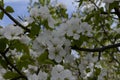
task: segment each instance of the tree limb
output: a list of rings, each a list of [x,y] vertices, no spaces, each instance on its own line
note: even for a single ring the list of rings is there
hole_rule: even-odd
[[[7,64],[11,66],[11,68],[13,68],[20,76],[21,74],[21,78],[25,78],[23,79],[28,80],[26,76],[15,67],[8,59],[5,54],[9,51],[9,48],[7,48],[4,52],[0,53],[7,63]]]
[[[7,12],[6,11],[0,4],[0,9],[12,20],[15,24],[19,26],[27,32],[31,32],[30,31],[29,29],[25,27],[20,23],[13,17]]]
[[[115,44],[106,46],[104,46],[101,48],[96,48],[92,49],[88,48],[79,48],[76,46],[71,46],[72,49],[83,51],[90,52],[102,52],[108,49],[120,47],[120,43]]]
[[[119,19],[120,21],[120,12],[119,8],[114,8],[116,16],[117,15]]]
[[[101,14],[105,14],[107,15],[110,13],[106,12],[102,11]],[[116,14],[116,12],[110,12],[111,15],[112,14]]]

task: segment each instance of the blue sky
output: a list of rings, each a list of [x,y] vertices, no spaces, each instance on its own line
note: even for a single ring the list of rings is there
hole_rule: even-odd
[[[19,16],[27,16],[30,14],[27,12],[27,8],[29,1],[30,0],[4,0],[5,4],[5,6],[9,6],[8,5],[12,6],[15,12],[10,15],[15,16],[13,17],[17,19],[18,17]],[[67,4],[68,12],[69,13],[73,12],[75,8],[74,9],[72,2],[75,0],[57,0],[60,2],[64,3],[66,6]],[[11,23],[14,23],[6,16],[4,16],[3,20],[0,20],[0,25],[2,26],[6,26]],[[38,1],[36,0],[35,0],[33,1]]]
[[[19,1],[21,0],[4,0],[5,2],[5,6],[9,6],[8,5],[12,6],[15,12],[10,15],[14,16],[14,18],[19,18],[16,16],[20,15],[18,16],[28,15],[27,10],[28,1],[26,0],[22,1],[24,0]],[[0,20],[0,25],[5,26],[13,22],[5,15],[3,19],[4,20]],[[24,1],[25,1],[25,2],[24,3]]]

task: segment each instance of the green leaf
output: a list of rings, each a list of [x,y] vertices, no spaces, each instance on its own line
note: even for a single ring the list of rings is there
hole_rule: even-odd
[[[100,73],[101,71],[101,68],[99,68],[95,67],[94,69],[95,69],[94,73],[97,77]]]
[[[48,25],[48,20],[46,19],[47,20],[43,20],[42,23],[44,27],[50,30],[54,30]]]
[[[26,54],[24,54],[16,63],[17,68],[20,70],[24,67],[25,68],[29,67],[27,66],[31,64],[32,66],[34,64],[34,60],[31,59],[30,55]]]
[[[12,7],[11,6],[7,6],[5,10],[10,13],[13,13],[14,11]]]
[[[83,35],[80,35],[80,39],[78,40],[73,40],[72,45],[73,46],[75,46],[80,47],[83,43],[83,42],[88,40],[88,37]]]
[[[28,26],[31,26],[31,30],[28,36],[31,38],[33,38],[34,39],[37,35],[38,37],[38,35],[40,31],[40,26],[39,26],[33,22],[33,23]]]
[[[94,17],[94,14],[92,13],[90,14],[88,14],[85,19],[84,21],[87,22],[89,22],[92,17]]]
[[[0,12],[0,19],[3,19],[4,15],[4,13],[2,12]]]
[[[45,60],[41,63],[46,64],[53,64],[51,65],[57,64],[55,61],[48,59]]]
[[[79,7],[82,5],[83,1],[84,0],[80,0],[79,3]]]
[[[48,59],[48,52],[46,50],[44,53],[40,55],[37,59],[40,65],[41,64],[56,64],[55,61]]]
[[[41,54],[38,58],[38,62],[40,63],[44,63],[42,62],[45,61],[47,58],[48,60],[48,52],[46,50],[45,52]]]
[[[6,79],[10,79],[9,80],[16,77],[21,76],[17,73],[8,71],[9,72],[7,72],[2,76]]]
[[[42,6],[47,5],[50,3],[50,0],[39,0],[39,1]]]
[[[6,61],[0,56],[0,64],[3,68],[7,69],[8,66]]]
[[[63,8],[61,8],[59,13],[60,15],[60,17],[68,18],[68,14],[66,14],[66,12],[67,10]]]
[[[18,40],[12,40],[11,39],[10,44],[11,42],[10,49],[14,50],[12,49],[16,49],[18,52],[22,52],[30,54],[29,53],[29,49],[27,45],[23,43]]]
[[[0,6],[4,7],[4,0],[0,0]]]
[[[6,48],[6,44],[7,46],[8,40],[5,38],[1,38],[0,41],[0,52],[3,52]]]
[[[94,24],[97,25],[102,21],[99,20],[101,20],[99,11],[95,12],[94,18],[95,16]]]
[[[91,80],[97,80],[99,75],[100,75],[101,69],[96,67],[94,68],[94,72],[93,76],[90,76],[86,79]],[[89,70],[88,69],[88,71],[89,71]]]
[[[109,4],[109,12],[111,12],[111,10],[115,8],[119,8],[119,2],[115,1],[114,2]]]
[[[89,68],[88,68],[86,69],[86,73],[88,73],[92,70]]]

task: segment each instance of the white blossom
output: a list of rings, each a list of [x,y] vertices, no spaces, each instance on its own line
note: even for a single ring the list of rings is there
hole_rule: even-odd
[[[79,52],[79,54],[75,53],[75,51],[73,55],[72,47],[71,46],[75,44],[71,42],[74,42],[75,40],[79,41],[85,39],[81,39],[81,35],[92,37],[94,32],[95,33],[98,34],[98,32],[92,30],[93,27],[89,24],[86,22],[82,22],[82,20],[78,15],[74,14],[68,19],[61,19],[61,17],[58,21],[55,19],[59,17],[55,16],[58,14],[53,14],[53,16],[50,12],[50,9],[54,7],[53,6],[45,5],[44,6],[40,5],[41,6],[35,5],[37,6],[33,6],[30,10],[30,17],[27,17],[25,22],[21,23],[23,26],[27,27],[30,23],[34,22],[36,23],[41,22],[40,25],[41,30],[40,31],[38,35],[33,39],[32,40],[29,36],[29,31],[28,33],[24,33],[23,29],[21,27],[12,25],[7,25],[9,26],[0,29],[0,37],[4,37],[8,39],[8,41],[7,48],[9,45],[9,41],[12,40],[17,39],[28,46],[30,53],[27,55],[30,55],[31,59],[33,59],[35,64],[33,65],[29,65],[26,67],[22,67],[21,73],[22,71],[28,79],[29,80],[49,80],[47,79],[54,80],[77,80],[78,75],[74,75],[80,72],[79,76],[84,79],[88,79],[87,78],[92,76],[94,72],[95,68],[95,67],[99,67],[101,70],[100,74],[98,76],[98,80],[104,80],[104,78],[107,74],[107,71],[101,66],[102,60],[101,60],[98,65],[97,59],[98,61],[98,55],[97,57],[95,53],[94,56],[92,52],[87,54],[81,54],[84,52],[76,50],[74,50]],[[10,46],[10,47],[9,51],[5,55],[6,57],[11,56],[19,61],[21,56],[25,57],[24,56],[24,53],[20,52],[17,52],[17,49],[10,50],[14,45]],[[0,65],[0,80],[4,80],[2,77],[6,70],[2,69]],[[66,9],[66,6],[62,4],[56,4],[55,7],[55,9],[63,8]],[[88,12],[93,10],[93,5],[94,4],[86,6],[84,9],[89,11]],[[80,47],[87,48],[87,41],[86,40],[84,41],[80,41],[83,43],[81,43]],[[43,63],[39,64],[39,62],[38,58],[42,53],[43,55]],[[115,1],[118,1],[116,0],[103,0],[106,4],[106,5]],[[48,26],[53,29],[50,29],[46,28],[42,22],[43,21],[44,21],[46,20],[48,21],[44,24],[48,24]],[[114,30],[115,32],[120,33],[120,29],[119,28]],[[49,65],[48,66],[47,61],[51,63],[49,64],[53,63],[53,65]],[[48,54],[46,58],[46,54],[44,58],[44,53],[47,52]],[[94,45],[92,45],[92,44],[88,46],[92,48]],[[57,26],[56,24],[55,26],[56,22],[60,23]],[[92,8],[89,10],[88,10],[89,8],[88,9],[89,6]],[[87,71],[87,69],[90,69],[90,71]],[[77,62],[78,60],[79,64],[77,64]],[[9,64],[8,67],[10,66],[11,69],[11,67]],[[108,22],[104,22],[107,23],[108,25]],[[61,21],[65,20],[64,21],[64,22]],[[18,63],[13,64],[14,65]],[[103,57],[104,59],[104,54]],[[74,61],[77,60],[76,62]],[[103,66],[105,65],[104,63]],[[45,61],[44,59],[45,57]]]
[[[7,26],[3,29],[3,36],[7,37],[6,38],[11,40],[12,39],[19,39],[21,34],[25,33],[23,32],[23,28],[22,30],[19,26],[9,25]]]
[[[30,15],[35,17],[39,16],[39,10],[38,6],[34,7],[30,10]]]
[[[36,53],[37,54],[33,54],[33,52],[31,52],[31,55],[35,56],[33,57],[38,57],[39,56],[45,51],[45,47],[40,43],[36,40],[34,40],[33,43],[32,47],[34,51],[35,49]]]
[[[26,17],[25,19],[28,24],[32,23],[34,20],[32,17]]]
[[[36,74],[32,74],[27,76],[28,78],[28,80],[47,80],[48,75],[47,74],[46,72],[39,71],[38,75]]]
[[[28,79],[29,80],[47,80],[48,74],[45,72],[40,70],[38,74],[32,73],[35,72],[39,69],[38,68],[37,66],[30,65],[29,64],[27,69],[23,68],[22,70],[26,75]]]
[[[22,35],[20,36],[20,40],[23,44],[24,43],[28,45],[30,43],[31,39],[26,35]]]
[[[104,77],[107,76],[107,71],[105,69],[101,69],[100,75],[98,76],[98,80],[104,80]]]
[[[70,54],[68,54],[67,56],[66,54],[65,61],[69,63],[70,63],[74,61],[74,56]]]
[[[3,77],[3,76],[6,72],[6,68],[5,70],[1,65],[0,68],[0,80],[5,80]]]
[[[75,80],[75,77],[73,76],[71,71],[67,69],[63,69],[65,68],[63,66],[58,64],[59,65],[54,66],[51,72],[51,80],[62,80],[66,79],[71,80]]]
[[[37,18],[35,17],[40,17],[44,20],[47,20],[48,21],[48,25],[52,28],[54,28],[54,25],[56,21],[53,19],[51,15],[47,6],[39,6],[41,7],[35,6],[37,7],[33,7],[30,11],[30,14],[31,16]]]
[[[17,50],[15,48],[14,50],[10,50],[7,54],[6,56],[10,56],[10,55],[14,56],[14,57],[19,59],[22,55],[22,53],[21,52],[17,52]]]

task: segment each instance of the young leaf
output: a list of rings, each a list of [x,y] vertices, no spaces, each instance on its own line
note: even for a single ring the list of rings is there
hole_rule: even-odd
[[[79,2],[79,7],[82,5],[83,1],[84,0],[77,1]]]
[[[46,52],[45,52],[38,57],[38,61],[39,63],[43,63],[48,57],[48,53]]]
[[[19,74],[18,73],[7,71],[9,72],[5,73],[3,77],[6,79],[12,80],[11,79],[19,76]]]
[[[13,49],[11,50],[15,49],[19,52],[21,52],[28,53],[29,55],[29,50],[27,45],[23,43],[18,40],[11,40],[10,42],[11,44],[10,49]]]
[[[0,56],[0,64],[3,68],[7,69],[8,65],[6,61]]]
[[[0,6],[4,7],[4,0],[0,0]]]
[[[32,26],[31,29],[29,36],[30,37],[34,39],[39,33],[40,31],[40,26],[36,25],[34,22],[31,24],[29,25]]]
[[[9,41],[5,38],[1,38],[0,41],[0,52],[3,52],[5,49],[8,42]]]
[[[4,13],[2,12],[0,12],[0,19],[3,19],[4,15]]]
[[[7,6],[5,10],[10,13],[13,13],[14,11],[12,7],[11,6]]]
[[[40,4],[42,4],[42,6],[47,5],[50,3],[50,0],[39,0]]]
[[[32,60],[30,55],[26,54],[24,54],[16,63],[17,68],[20,70],[24,67],[25,68],[29,67],[27,66],[31,64],[32,66],[34,64],[34,60]]]

